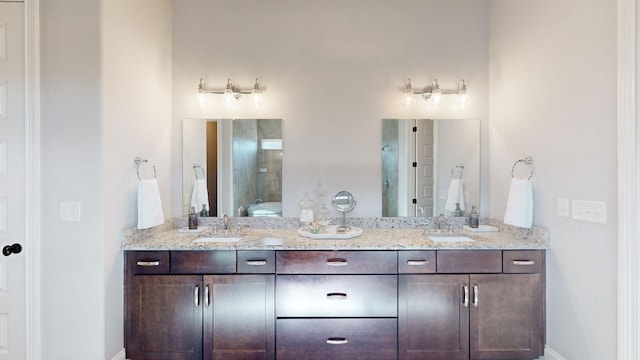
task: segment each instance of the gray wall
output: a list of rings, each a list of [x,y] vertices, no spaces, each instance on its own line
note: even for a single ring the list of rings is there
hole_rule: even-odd
[[[503,218],[506,203],[512,163],[518,158],[529,155],[534,158],[536,170],[533,180],[534,192],[534,225],[550,229],[552,247],[547,256],[547,317],[548,345],[567,359],[595,360],[616,358],[616,225],[617,221],[616,178],[616,2],[605,0],[545,0],[539,1],[517,0],[491,0],[491,46],[490,169],[490,216]],[[608,221],[607,225],[576,221],[556,216],[556,198],[607,201]]]

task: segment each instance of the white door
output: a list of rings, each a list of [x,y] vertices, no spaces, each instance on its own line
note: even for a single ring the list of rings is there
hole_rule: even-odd
[[[26,193],[25,182],[26,156],[25,143],[26,124],[25,115],[25,69],[24,2],[5,2],[0,0],[0,247],[3,251],[0,255],[0,360],[25,360],[26,345],[25,286],[25,250],[18,253],[18,247],[12,244],[24,244],[25,240]]]

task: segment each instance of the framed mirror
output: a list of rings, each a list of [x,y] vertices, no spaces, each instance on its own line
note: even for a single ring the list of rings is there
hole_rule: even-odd
[[[473,205],[479,205],[480,199],[480,121],[476,119],[383,119],[381,148],[382,156],[382,217],[411,216],[424,216],[429,217],[444,213],[450,216],[454,214],[452,207],[459,202],[462,211],[467,214]],[[450,195],[454,187],[460,195],[453,199]]]
[[[266,216],[273,217],[282,216],[282,119],[184,119],[183,127],[183,214],[188,214],[191,206],[195,206],[199,213],[205,207],[208,211],[208,216],[220,216],[223,212],[229,216]]]

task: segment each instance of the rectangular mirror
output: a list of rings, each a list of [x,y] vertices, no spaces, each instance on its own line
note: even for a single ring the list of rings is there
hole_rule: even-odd
[[[230,216],[282,216],[282,119],[184,119],[183,127],[183,214],[187,215],[193,205],[198,213],[205,209],[209,216],[220,216],[223,212]]]
[[[382,217],[413,216],[424,216],[428,217],[444,213],[451,217],[456,203],[460,203],[460,208],[467,214],[473,205],[478,206],[480,201],[480,120],[420,119],[382,119]],[[454,192],[460,201],[449,194],[454,189],[459,190],[461,185],[461,191]]]

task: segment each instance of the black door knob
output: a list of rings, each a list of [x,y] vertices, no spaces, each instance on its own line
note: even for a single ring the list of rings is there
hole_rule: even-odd
[[[16,243],[12,245],[5,245],[7,246],[3,247],[2,252],[4,256],[8,256],[12,254],[12,253],[17,254],[21,252],[22,251],[22,247],[20,244]]]

